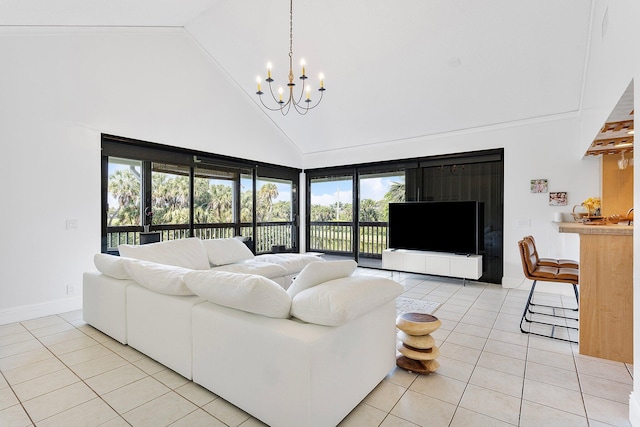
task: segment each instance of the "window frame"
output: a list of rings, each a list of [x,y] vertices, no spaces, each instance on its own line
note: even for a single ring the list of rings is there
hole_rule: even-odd
[[[117,253],[113,248],[109,248],[107,239],[110,227],[107,226],[108,208],[109,158],[114,157],[142,161],[142,187],[141,192],[142,202],[141,211],[151,204],[152,191],[151,182],[151,164],[155,162],[189,167],[190,192],[189,197],[189,221],[187,225],[187,236],[194,236],[196,227],[194,219],[194,180],[196,169],[209,167],[233,171],[237,176],[234,194],[233,211],[233,235],[238,236],[245,225],[241,220],[241,189],[240,182],[242,176],[251,176],[253,185],[252,229],[252,237],[256,236],[256,179],[258,174],[265,179],[273,178],[291,180],[295,193],[295,198],[292,193],[292,219],[291,223],[292,245],[291,250],[298,251],[300,233],[298,220],[300,208],[297,193],[301,169],[203,152],[106,134],[101,134],[101,253]],[[143,231],[143,225],[130,227],[132,232],[139,233]]]

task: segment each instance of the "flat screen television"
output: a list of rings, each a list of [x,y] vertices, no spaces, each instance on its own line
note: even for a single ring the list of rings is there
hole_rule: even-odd
[[[406,249],[445,252],[460,254],[479,254],[484,248],[484,203],[475,201],[432,201],[424,202],[389,203],[388,231],[390,249]]]

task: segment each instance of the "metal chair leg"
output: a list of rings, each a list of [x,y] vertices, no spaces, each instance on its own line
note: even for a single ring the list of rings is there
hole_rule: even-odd
[[[578,330],[578,328],[565,325],[561,325],[553,323],[539,321],[527,318],[527,313],[540,315],[577,321],[577,318],[555,315],[555,309],[560,309],[565,310],[565,308],[539,304],[537,305],[541,307],[549,307],[554,309],[554,314],[550,314],[538,312],[531,310],[531,306],[536,306],[532,302],[533,297],[537,280],[534,280],[520,323],[520,329],[522,333],[540,336],[568,342],[577,343],[577,341],[569,339],[562,338],[555,336],[556,328],[562,328],[568,330]],[[528,331],[523,328],[523,322],[542,325],[551,326],[551,332],[549,335]],[[574,284],[574,290],[577,297],[577,288]]]

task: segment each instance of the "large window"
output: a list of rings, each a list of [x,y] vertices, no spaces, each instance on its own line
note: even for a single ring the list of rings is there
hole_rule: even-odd
[[[359,222],[358,226],[359,232],[359,257],[379,257],[387,247],[388,237],[387,231],[388,227],[388,207],[389,203],[405,201],[405,177],[403,171],[392,171],[383,173],[364,173],[359,176],[359,204]]]
[[[152,221],[154,225],[185,225],[189,224],[191,208],[190,185],[190,167],[183,165],[177,165],[153,162],[151,165],[151,197],[150,202],[146,208],[145,216],[152,211]]]
[[[335,175],[329,176],[314,177],[308,180],[309,191],[308,206],[309,218],[308,249],[328,253],[352,253],[354,248],[353,205],[353,175]]]
[[[296,193],[300,170],[217,156],[209,153],[193,152],[182,149],[103,135],[103,248],[103,252],[115,252],[120,243],[139,244],[141,232],[159,233],[162,241],[188,237],[213,238],[240,236],[252,237],[255,252],[268,252],[274,248],[297,251],[299,238],[296,220],[299,208]]]
[[[362,173],[354,172],[328,175],[312,176],[308,179],[310,204],[308,205],[309,213],[309,250],[340,254],[356,254],[360,257],[380,258],[383,250],[387,248],[387,229],[388,203],[396,201],[404,201],[405,183],[404,171],[392,170],[381,172],[370,172],[366,170]]]
[[[261,243],[260,251],[264,252],[272,250],[289,250],[296,246],[294,243],[293,224],[293,207],[292,199],[294,184],[291,180],[259,177],[257,181],[256,214],[257,229],[256,232]]]
[[[134,160],[110,157],[108,165],[108,187],[107,185],[108,200],[107,226],[133,226],[142,224],[141,213],[142,175],[142,162]]]

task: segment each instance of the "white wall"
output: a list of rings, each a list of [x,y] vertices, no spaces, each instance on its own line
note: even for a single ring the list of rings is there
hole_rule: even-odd
[[[227,155],[292,166],[301,166],[301,156],[273,125],[267,121],[263,112],[231,83],[185,31],[177,29],[5,29],[0,30],[0,51],[3,57],[0,72],[0,135],[3,165],[0,171],[2,185],[2,244],[0,248],[0,324],[80,307],[82,272],[93,269],[92,257],[100,248],[100,132],[107,133]],[[66,220],[77,220],[78,229],[66,230]],[[70,296],[66,293],[68,284],[75,289]]]

